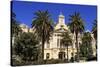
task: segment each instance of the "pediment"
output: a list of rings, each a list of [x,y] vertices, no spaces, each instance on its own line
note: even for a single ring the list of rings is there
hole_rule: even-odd
[[[58,29],[56,29],[55,32],[66,32],[67,30],[68,29],[60,28]]]

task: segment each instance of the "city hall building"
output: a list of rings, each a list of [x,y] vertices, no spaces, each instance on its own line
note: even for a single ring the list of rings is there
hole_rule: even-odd
[[[49,43],[45,43],[44,48],[44,59],[67,59],[71,59],[72,55],[72,52],[74,56],[75,56],[77,52],[76,45],[75,47],[76,42],[75,39],[76,41],[75,37],[76,39],[75,34],[76,33],[71,33],[70,29],[68,28],[70,27],[65,24],[65,16],[62,14],[61,13],[58,17],[58,21],[56,25],[54,27],[53,33],[51,37],[50,38]],[[67,58],[67,47],[62,44],[61,43],[62,36],[61,36],[64,32],[68,32],[72,39],[72,45],[70,46],[68,46],[68,56],[70,57]],[[94,38],[92,33],[91,32],[92,41],[92,45],[93,53],[94,57],[96,54],[96,50],[95,46],[96,42]],[[32,29],[30,29],[24,24],[21,24],[20,26],[24,32],[28,32],[29,29],[30,31],[30,32],[34,32],[34,30]],[[82,34],[79,33],[78,38],[78,44],[81,45],[82,41],[81,42]],[[73,45],[73,49],[72,47]]]

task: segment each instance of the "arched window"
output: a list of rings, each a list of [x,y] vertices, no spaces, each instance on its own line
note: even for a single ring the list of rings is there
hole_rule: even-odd
[[[76,49],[77,47],[76,44],[77,45],[75,41],[75,47]]]
[[[80,41],[79,44],[80,45],[81,45]]]
[[[48,43],[47,46],[47,48],[50,48],[50,43]]]
[[[79,48],[80,50],[81,43],[79,41]]]
[[[57,39],[57,47],[59,47],[59,39]]]
[[[47,53],[46,55],[46,59],[49,59],[50,55],[50,53]]]

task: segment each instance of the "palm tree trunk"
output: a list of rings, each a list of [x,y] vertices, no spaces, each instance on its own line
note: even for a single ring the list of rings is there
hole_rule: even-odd
[[[44,57],[44,45],[45,41],[44,36],[44,29],[43,31],[42,42],[42,56],[41,60],[43,63]]]
[[[78,39],[78,32],[76,32],[76,42],[77,54],[77,59],[76,57],[78,63],[79,61],[79,50]]]
[[[68,44],[67,47],[67,63],[68,61],[68,57],[69,59],[68,54]]]
[[[72,45],[72,51],[73,63],[75,59],[74,56],[74,52],[73,43]]]
[[[97,58],[97,46],[98,48],[97,43],[97,38],[95,38],[95,44],[96,56]]]
[[[44,40],[42,40],[42,58],[41,58],[43,62],[44,58]]]

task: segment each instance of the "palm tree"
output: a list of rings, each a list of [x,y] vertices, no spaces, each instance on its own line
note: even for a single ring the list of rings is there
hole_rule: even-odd
[[[48,11],[42,11],[38,10],[40,11],[35,12],[35,16],[33,22],[32,23],[32,27],[33,27],[37,30],[35,32],[38,36],[38,37],[42,44],[42,56],[41,60],[45,59],[44,58],[44,46],[45,42],[49,42],[49,39],[53,29],[51,20],[50,15]]]
[[[96,41],[95,48],[97,49],[97,20],[94,20],[92,31],[94,35],[95,41]],[[97,58],[97,50],[96,51],[96,60]]]
[[[97,43],[97,20],[94,20],[92,31],[94,35],[95,41],[96,39],[96,45]]]
[[[21,32],[21,27],[20,29],[19,24],[16,19],[16,15],[13,11],[11,14],[11,27],[12,37],[18,35],[19,32]]]
[[[68,54],[68,46],[72,45],[72,40],[68,32],[64,32],[66,33],[63,33],[61,43],[62,44],[66,46],[67,46],[67,62],[69,60],[68,57],[69,59]]]
[[[15,53],[14,49],[15,45],[14,46],[15,42],[15,39],[18,35],[20,31],[21,33],[21,28],[20,28],[18,23],[16,19],[16,14],[13,12],[11,12],[11,36],[12,40],[11,49],[11,55],[12,53],[11,59],[14,54],[15,56]],[[12,62],[12,59],[11,60]],[[12,63],[11,62],[11,64],[12,64]]]
[[[92,57],[92,53],[93,54],[91,41],[92,41],[91,33],[89,32],[85,32],[83,35],[82,39],[82,43],[80,51],[82,54],[82,56],[87,58]]]
[[[76,38],[76,42],[77,54],[77,62],[79,62],[79,50],[78,37],[79,33],[82,33],[84,30],[84,26],[82,18],[80,17],[80,13],[76,13],[76,11],[72,16],[71,14],[69,19],[70,21],[70,25],[69,23],[71,31],[73,34],[74,32],[76,36],[75,40]]]

